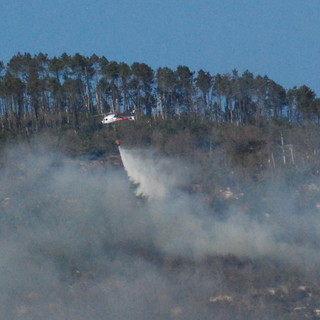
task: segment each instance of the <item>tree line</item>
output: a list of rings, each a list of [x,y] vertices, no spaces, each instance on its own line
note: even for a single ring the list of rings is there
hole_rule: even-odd
[[[240,76],[236,69],[229,73],[212,75],[202,69],[196,72],[192,71],[186,66],[180,65],[174,70],[167,67],[160,67],[156,71],[144,63],[134,62],[131,66],[124,62],[109,61],[104,57],[93,55],[86,57],[78,53],[72,56],[64,53],[59,57],[49,58],[47,54],[41,53],[33,56],[29,53],[19,53],[10,59],[6,66],[0,60],[0,130],[36,132],[41,128],[50,127],[58,128],[69,127],[77,129],[80,124],[93,116],[109,112],[119,113],[136,111],[138,116],[166,119],[188,115],[209,119],[213,122],[238,123],[258,123],[262,120],[281,119],[297,123],[308,121],[319,123],[320,111],[320,100],[312,89],[305,85],[287,90],[267,76],[255,75],[246,69]]]

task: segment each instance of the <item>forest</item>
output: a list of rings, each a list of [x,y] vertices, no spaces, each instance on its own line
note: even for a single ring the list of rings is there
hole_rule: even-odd
[[[33,56],[29,53],[19,53],[10,59],[6,66],[0,61],[0,113],[1,135],[8,131],[29,134],[44,128],[72,128],[77,129],[92,116],[109,112],[129,112],[135,110],[138,115],[156,118],[167,119],[186,115],[209,120],[215,123],[258,124],[262,121],[278,120],[300,124],[305,121],[318,124],[320,112],[320,100],[312,89],[305,85],[286,90],[282,86],[266,76],[256,75],[247,70],[241,76],[236,69],[229,73],[212,75],[205,70],[192,71],[186,66],[180,65],[174,70],[167,67],[160,67],[156,71],[144,63],[135,62],[130,66],[124,62],[108,61],[107,58],[94,55],[87,57],[77,54],[71,56],[64,53],[59,57],[49,58],[47,54],[41,53]]]
[[[192,71],[186,66],[178,66],[175,70],[165,67],[154,70],[145,64],[109,61],[104,57],[63,54],[59,57],[50,58],[42,53],[35,55],[18,53],[5,65],[0,62],[0,237],[1,245],[0,306],[5,319],[200,319],[300,319],[320,319],[319,247],[320,173],[320,133],[319,128],[320,100],[312,89],[304,85],[287,90],[266,76],[254,75],[248,71],[212,75],[204,70]],[[107,126],[101,124],[102,115],[109,112],[126,114],[135,111],[136,121],[123,121]],[[120,148],[113,142],[117,139],[121,140]]]
[[[236,69],[229,73],[212,75],[208,72],[200,70],[196,73],[185,66],[180,65],[174,70],[164,67],[153,70],[147,64],[135,62],[130,66],[124,62],[109,61],[105,58],[94,55],[87,57],[77,54],[70,56],[64,53],[59,57],[49,58],[47,54],[40,53],[36,55],[17,53],[6,65],[0,62],[0,146],[7,141],[27,140],[41,132],[57,137],[56,148],[72,156],[90,155],[96,157],[119,154],[113,142],[118,138],[128,146],[152,146],[173,157],[183,156],[201,167],[208,174],[200,175],[194,184],[199,184],[212,194],[212,161],[218,161],[220,153],[226,158],[220,162],[221,183],[225,185],[231,168],[235,168],[247,180],[259,180],[278,170],[284,175],[308,168],[308,174],[318,175],[320,100],[312,89],[304,85],[287,90],[266,76],[254,75],[247,70],[240,76]],[[102,115],[109,113],[130,113],[134,111],[137,117],[134,123],[122,123],[118,126],[105,126],[101,124]]]

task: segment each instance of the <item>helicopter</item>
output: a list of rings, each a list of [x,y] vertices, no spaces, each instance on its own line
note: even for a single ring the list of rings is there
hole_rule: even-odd
[[[133,111],[133,113],[129,115],[118,115],[114,113],[110,113],[104,116],[101,122],[103,124],[111,124],[121,120],[131,120],[131,121],[135,120],[135,116]]]

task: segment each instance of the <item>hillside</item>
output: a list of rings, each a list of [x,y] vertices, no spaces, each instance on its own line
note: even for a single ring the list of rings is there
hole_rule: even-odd
[[[1,145],[0,209],[1,213],[2,267],[0,305],[7,319],[150,319],[308,319],[317,319],[320,315],[320,285],[317,275],[319,267],[319,196],[320,190],[318,154],[319,150],[318,127],[271,123],[256,125],[217,124],[190,117],[181,117],[166,121],[141,118],[134,122],[121,122],[115,126],[103,127],[94,118],[91,125],[83,125],[77,131],[49,129],[35,135],[8,137]],[[122,141],[121,154],[114,143],[115,137]]]

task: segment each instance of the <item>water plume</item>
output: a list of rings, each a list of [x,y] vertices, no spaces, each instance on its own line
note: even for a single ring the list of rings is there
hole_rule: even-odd
[[[180,186],[187,184],[189,174],[185,164],[177,160],[173,161],[168,158],[162,157],[156,150],[148,149],[130,149],[119,147],[121,158],[125,169],[130,179],[137,187],[135,193],[139,196],[145,196],[149,198],[164,198]]]

